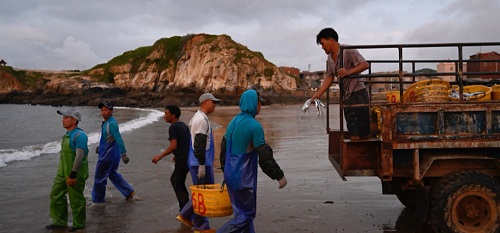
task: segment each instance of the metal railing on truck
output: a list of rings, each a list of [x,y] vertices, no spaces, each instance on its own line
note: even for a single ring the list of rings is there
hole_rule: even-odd
[[[396,84],[399,86],[400,98],[402,100],[404,92],[404,85],[412,84],[416,82],[416,77],[423,76],[455,76],[455,81],[449,83],[458,86],[459,90],[459,102],[465,103],[463,94],[464,80],[464,76],[491,75],[500,75],[500,69],[499,65],[500,60],[495,59],[479,60],[464,60],[464,48],[475,47],[495,47],[500,48],[500,42],[476,42],[472,43],[442,43],[420,44],[398,44],[376,45],[341,45],[339,53],[339,57],[340,67],[343,68],[343,51],[346,49],[370,50],[368,49],[397,49],[398,53],[398,60],[365,60],[369,63],[368,74],[354,75],[345,78],[364,78],[364,82],[368,89],[370,100],[370,104],[360,104],[344,106],[344,92],[343,85],[339,85],[340,89],[339,102],[339,122],[341,135],[344,135],[344,123],[343,109],[349,107],[358,107],[367,106],[371,107],[381,105],[381,103],[372,102],[372,92],[371,88],[373,84]],[[456,48],[458,59],[403,59],[404,49],[413,49],[415,48]],[[451,72],[421,73],[417,73],[416,66],[423,63],[442,63],[440,62],[455,63],[455,70]],[[482,64],[490,62],[497,64],[497,69],[494,71],[463,71],[464,62],[471,63],[477,63]],[[373,64],[397,64],[398,68],[397,73],[373,73]],[[327,113],[326,128],[328,134],[330,131],[330,121],[329,117],[330,113],[330,102],[329,91],[327,91],[326,102],[327,107],[326,111]],[[404,64],[411,64],[411,72],[404,71]],[[375,79],[391,78],[391,81],[383,80],[377,80]],[[490,82],[490,84],[497,82],[500,85],[500,79]],[[392,78],[397,78],[397,81],[392,81]],[[405,78],[410,78],[410,80],[405,80]],[[334,83],[340,83],[338,80]]]

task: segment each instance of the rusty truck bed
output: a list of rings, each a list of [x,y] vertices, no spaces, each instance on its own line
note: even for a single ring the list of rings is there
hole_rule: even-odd
[[[439,160],[445,160],[447,154],[459,155],[463,153],[463,159],[472,158],[476,156],[488,157],[492,159],[500,159],[500,102],[492,102],[460,103],[424,103],[392,104],[380,105],[382,118],[380,136],[366,140],[350,141],[346,132],[341,140],[340,131],[329,131],[329,158],[343,179],[347,176],[378,176],[383,180],[392,179],[393,176],[412,176],[413,164],[413,155],[416,150],[419,154],[419,160],[424,160],[423,169],[434,161],[429,157],[439,155]],[[394,171],[394,160],[399,160],[398,156],[408,158],[409,167],[398,165]],[[489,169],[499,169],[495,165]],[[474,152],[469,150],[474,147]]]

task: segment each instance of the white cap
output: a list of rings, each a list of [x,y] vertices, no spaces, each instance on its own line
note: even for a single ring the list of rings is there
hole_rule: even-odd
[[[221,102],[221,100],[214,97],[213,94],[209,93],[206,93],[202,94],[199,98],[199,102],[200,104],[207,100],[211,100],[215,102]]]
[[[73,109],[70,109],[65,111],[57,110],[57,113],[64,116],[69,116],[75,118],[76,120],[81,121],[81,115],[79,111],[75,109],[71,108]]]

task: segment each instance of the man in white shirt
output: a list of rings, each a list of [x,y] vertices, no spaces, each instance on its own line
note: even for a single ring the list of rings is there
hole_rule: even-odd
[[[191,136],[191,144],[188,156],[188,164],[193,182],[194,185],[201,184],[213,184],[214,182],[213,164],[214,156],[214,143],[212,135],[212,130],[208,116],[211,113],[215,111],[216,104],[220,103],[222,101],[216,98],[210,93],[204,93],[199,98],[200,108],[193,116],[189,123]],[[215,232],[215,230],[210,228],[208,218],[194,214],[192,203],[187,203],[176,218],[188,226],[193,226],[195,232]],[[198,205],[197,207],[201,207],[200,212],[205,211],[202,206]]]

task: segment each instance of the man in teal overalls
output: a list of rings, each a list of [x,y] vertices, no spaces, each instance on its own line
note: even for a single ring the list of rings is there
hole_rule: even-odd
[[[86,201],[84,196],[85,182],[88,177],[88,145],[87,147],[88,140],[87,136],[82,129],[78,128],[78,124],[81,119],[81,115],[79,111],[75,109],[70,109],[66,111],[57,110],[57,113],[63,116],[62,121],[63,126],[67,131],[62,140],[59,165],[50,196],[50,213],[53,223],[45,227],[50,230],[66,228],[68,223],[68,218],[67,199],[66,194],[68,194],[70,204],[73,216],[73,225],[69,231],[72,232],[85,228],[86,214]]]
[[[234,217],[219,229],[217,233],[255,233],[253,221],[256,216],[257,186],[257,168],[259,164],[264,173],[272,179],[278,181],[280,190],[288,184],[283,171],[275,161],[271,147],[265,141],[263,126],[254,118],[260,111],[263,101],[255,90],[250,89],[244,92],[241,97],[239,105],[241,112],[232,119],[228,126],[221,143],[221,150],[220,159],[224,176],[234,213]]]

